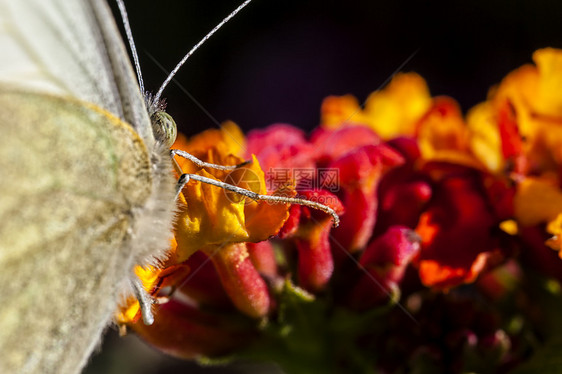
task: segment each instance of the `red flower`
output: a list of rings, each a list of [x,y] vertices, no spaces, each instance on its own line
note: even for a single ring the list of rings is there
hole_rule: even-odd
[[[380,139],[368,128],[360,126],[345,126],[336,130],[319,129],[312,137],[318,163],[330,170],[336,170],[339,177],[338,193],[347,213],[342,217],[340,225],[333,233],[333,240],[338,250],[345,249],[351,252],[355,252],[363,249],[371,236],[375,223],[378,202],[376,197],[378,184],[383,174],[392,168],[403,163],[403,159],[398,153],[387,146],[380,143]]]
[[[352,307],[363,310],[399,297],[399,284],[404,276],[405,271],[414,256],[418,254],[420,247],[420,239],[414,231],[402,226],[393,226],[389,230],[369,244],[360,258],[360,264],[365,270],[352,292],[350,300]]]
[[[298,228],[291,236],[294,238],[298,253],[298,267],[299,285],[304,288],[310,291],[319,291],[323,289],[330,280],[334,269],[334,262],[329,241],[329,236],[332,229],[332,223],[331,218],[321,212],[313,211],[306,207],[298,206],[291,212],[299,217]],[[300,191],[301,196],[309,200],[321,202],[326,204],[340,214],[343,213],[343,207],[335,195],[323,190],[316,190],[314,191]]]

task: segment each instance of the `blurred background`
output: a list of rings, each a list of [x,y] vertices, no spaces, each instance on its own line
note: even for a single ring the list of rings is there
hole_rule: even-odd
[[[562,47],[562,2],[555,0],[532,1],[522,0],[500,1],[360,1],[294,0],[276,1],[256,0],[210,40],[186,64],[166,91],[168,110],[185,134],[192,135],[226,120],[233,120],[246,131],[279,122],[289,123],[309,131],[318,125],[321,100],[328,95],[354,94],[362,102],[370,92],[382,87],[397,70],[419,72],[427,81],[432,95],[448,95],[458,100],[464,112],[486,98],[488,89],[513,69],[531,61],[531,53],[542,46]],[[169,0],[129,0],[127,6],[147,89],[155,92],[167,74],[193,45],[242,1]],[[273,368],[241,364],[233,367],[207,368],[159,355],[132,336],[120,339],[112,329],[108,334],[100,353],[94,357],[85,373],[217,373],[272,372]]]
[[[381,86],[409,58],[402,71],[417,71],[427,79],[432,95],[449,95],[457,99],[464,110],[485,99],[489,87],[498,82],[507,72],[531,60],[532,51],[547,46],[562,47],[562,2],[555,0],[532,1],[524,0],[496,1],[475,0],[465,1],[365,1],[293,0],[277,1],[255,0],[192,57],[177,76],[177,80],[218,123],[230,118],[246,130],[284,121],[307,130],[317,126],[320,103],[325,96],[352,93],[363,101],[368,94]],[[214,1],[192,0],[128,0],[128,9],[147,88],[156,91],[166,76],[150,56],[169,71],[198,40],[239,4],[242,0]],[[169,110],[185,133],[192,134],[216,124],[175,84],[165,91]]]

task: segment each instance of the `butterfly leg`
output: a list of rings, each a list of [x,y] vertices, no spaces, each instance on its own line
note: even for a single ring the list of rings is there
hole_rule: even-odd
[[[177,155],[181,157],[189,160],[199,167],[207,167],[219,170],[234,170],[241,167],[251,163],[251,160],[248,160],[236,165],[224,165],[209,163],[203,161],[199,159],[187,152],[177,149],[170,150],[172,158]]]
[[[340,220],[338,215],[332,208],[320,203],[297,198],[274,195],[262,195],[252,191],[213,179],[201,176],[197,174],[182,174],[182,170],[174,157],[176,155],[188,159],[200,167],[209,167],[221,170],[233,170],[246,164],[247,162],[237,165],[225,166],[207,163],[200,160],[188,153],[177,149],[171,149],[171,154],[173,163],[176,170],[181,175],[176,185],[176,201],[184,186],[191,180],[209,184],[238,194],[249,198],[256,201],[261,200],[273,203],[296,204],[307,206],[324,212],[332,216],[333,226],[338,227]]]
[[[142,284],[140,280],[135,276],[132,281],[131,279],[131,283],[135,296],[139,302],[141,311],[142,318],[145,325],[152,325],[154,322],[154,316],[152,312],[152,307],[153,301],[151,296],[147,293]]]
[[[190,174],[182,174],[178,180],[177,184],[176,185],[176,189],[175,200],[177,200],[180,193],[185,185],[189,182],[190,178]]]

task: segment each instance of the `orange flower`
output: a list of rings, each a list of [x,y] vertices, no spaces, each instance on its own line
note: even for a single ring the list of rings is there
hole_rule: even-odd
[[[427,160],[436,160],[462,164],[478,168],[482,166],[475,157],[471,153],[469,147],[469,132],[461,113],[459,106],[453,99],[446,97],[438,97],[433,100],[432,105],[423,116],[416,125],[417,132],[416,136],[420,149],[422,157]]]
[[[180,208],[176,226],[177,254],[179,263],[201,248],[210,245],[220,245],[224,243],[257,242],[265,240],[278,231],[288,216],[288,204],[273,204],[262,201],[253,201],[208,184],[191,181],[184,188],[179,198]],[[238,156],[243,150],[244,140],[239,129],[231,122],[220,130],[208,130],[198,135],[188,142],[180,136],[173,147],[184,150],[207,162],[222,165],[235,165],[243,163],[244,159]],[[193,173],[216,180],[234,184],[260,194],[267,194],[264,174],[257,159],[253,157],[252,162],[233,171],[225,171],[198,167],[186,159],[181,160],[176,156],[184,173]]]
[[[135,270],[146,290],[155,295],[165,286],[179,287],[189,272],[198,270],[183,265],[196,251],[202,251],[213,261],[218,275],[223,280],[223,286],[234,304],[244,313],[253,317],[263,316],[269,310],[269,297],[266,285],[250,261],[245,242],[258,242],[264,240],[277,233],[288,217],[288,204],[273,204],[262,201],[254,201],[211,185],[191,180],[185,185],[178,199],[179,209],[175,230],[175,237],[170,248],[170,256],[161,269],[155,268],[144,269],[139,267]],[[239,156],[244,150],[245,140],[239,128],[234,123],[228,123],[219,130],[208,130],[188,140],[181,134],[172,148],[183,150],[206,162],[223,165],[239,165],[246,161]],[[196,174],[211,179],[236,185],[260,194],[267,194],[264,174],[255,156],[248,164],[229,171],[198,167],[190,161],[176,156],[176,160],[183,173]],[[159,331],[161,319],[157,318],[155,328],[139,327],[139,306],[137,300],[131,299],[118,315],[117,319],[120,324],[132,324],[134,329],[140,328],[145,335],[150,331]]]
[[[422,284],[437,289],[446,290],[464,283],[471,283],[488,267],[504,259],[497,236],[493,235],[493,230],[501,220],[490,207],[494,205],[482,194],[485,177],[474,170],[458,166],[447,168],[437,164],[433,167],[440,173],[433,173],[439,175],[434,182],[434,196],[420,217],[416,230],[421,238],[422,249],[419,258],[419,273]]]

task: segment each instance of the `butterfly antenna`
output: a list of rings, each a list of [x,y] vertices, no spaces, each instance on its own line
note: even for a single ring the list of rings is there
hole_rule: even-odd
[[[182,59],[176,66],[168,76],[159,89],[154,97],[154,102],[159,102],[161,96],[164,90],[177,73],[182,66],[193,53],[202,45],[216,32],[225,24],[247,5],[252,1],[250,0],[246,0],[233,11],[218,24],[197,43]]]
[[[132,33],[125,5],[123,0],[116,0],[121,16],[128,42],[132,55],[134,63],[140,89],[142,97],[146,96],[145,95],[145,91],[138,55]]]

